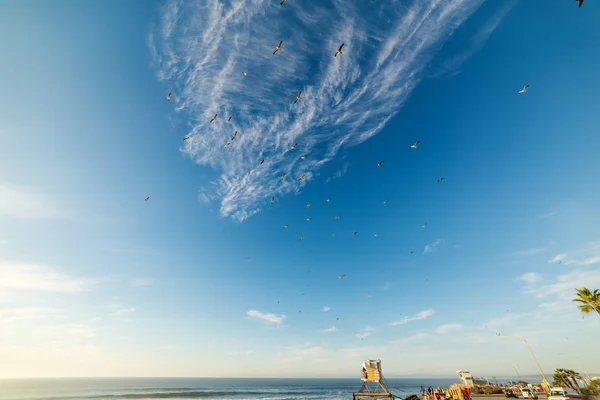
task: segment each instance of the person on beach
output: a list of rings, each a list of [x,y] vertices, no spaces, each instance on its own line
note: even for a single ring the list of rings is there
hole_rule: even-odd
[[[421,395],[425,394],[426,391],[425,390],[423,386],[421,385],[420,389],[420,393]]]
[[[430,386],[429,385],[428,392],[429,396],[432,397],[433,393],[433,388]]]

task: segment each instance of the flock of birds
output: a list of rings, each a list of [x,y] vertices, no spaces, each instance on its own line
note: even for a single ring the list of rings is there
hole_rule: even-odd
[[[225,147],[229,148],[234,141],[238,136],[238,131],[236,130],[230,140],[226,143]],[[334,59],[343,53],[344,43],[342,43],[333,55]],[[282,50],[283,41],[279,41],[272,54],[275,55]],[[409,146],[413,151],[418,149],[420,142],[418,140]],[[298,103],[302,98],[302,91],[299,91],[293,103],[294,104]],[[527,92],[529,85],[526,85],[516,94],[521,95]],[[215,113],[208,123],[214,122],[218,117],[218,113]],[[167,101],[171,101],[173,93],[169,92],[166,97]],[[302,181],[307,177],[303,173],[297,180]],[[191,136],[188,135],[183,138],[184,141],[192,140]],[[580,8],[585,0],[576,0]],[[381,160],[376,167],[382,167],[385,160]],[[442,183],[446,178],[442,177],[437,180],[437,183]],[[340,281],[344,279],[345,274],[342,274],[337,277]],[[304,241],[305,236],[301,236],[297,239],[300,242]],[[270,204],[275,204],[275,197],[271,197]],[[295,149],[299,143],[294,143],[290,149]],[[300,156],[301,160],[306,160],[307,154]],[[287,177],[284,172],[281,177],[282,182]],[[241,71],[244,77],[248,76],[247,71]],[[424,223],[420,228],[427,229],[427,223]],[[385,206],[388,202],[388,198],[381,202]],[[326,198],[325,203],[331,203],[331,198]],[[226,122],[231,122],[233,116],[229,116]],[[262,165],[266,162],[263,158],[258,165]],[[309,222],[313,219],[307,216],[305,221]],[[281,0],[280,5],[283,5],[288,0]],[[307,209],[311,207],[310,202],[304,207]],[[333,220],[339,220],[339,216],[335,215]],[[289,225],[285,224],[282,229],[287,229]],[[409,254],[414,254],[416,250],[412,249]],[[380,235],[376,232],[373,236],[376,238]],[[148,201],[151,197],[147,196],[144,201]],[[359,231],[353,231],[355,237]],[[243,259],[248,259],[251,257],[247,256]],[[337,236],[333,232],[332,237]],[[302,309],[297,312],[301,313]],[[281,302],[277,301],[278,305]],[[341,319],[338,316],[337,320]],[[311,286],[307,284],[306,286]]]

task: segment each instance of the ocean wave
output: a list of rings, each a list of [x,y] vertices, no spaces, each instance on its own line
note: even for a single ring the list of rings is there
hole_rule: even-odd
[[[98,394],[81,396],[41,397],[31,398],[22,400],[119,400],[168,399],[177,399],[216,398],[230,397],[249,396],[255,399],[258,397],[271,400],[296,399],[301,395],[305,398],[311,397],[314,393],[303,391],[239,391],[214,391],[198,390],[176,391],[179,389],[165,388],[164,390],[142,393],[130,393],[141,389],[134,389],[127,393]],[[278,395],[275,397],[269,395],[270,393]]]

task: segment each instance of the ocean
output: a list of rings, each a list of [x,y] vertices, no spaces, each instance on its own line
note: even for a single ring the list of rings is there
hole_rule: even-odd
[[[0,380],[0,400],[132,400],[155,399],[252,400],[295,400],[306,399],[351,400],[353,392],[358,391],[362,383],[360,379],[236,379],[223,378],[219,379],[209,378],[65,378],[61,379],[38,379]],[[387,379],[388,386],[392,393],[401,397],[419,393],[420,386],[447,387],[459,380],[455,379]]]

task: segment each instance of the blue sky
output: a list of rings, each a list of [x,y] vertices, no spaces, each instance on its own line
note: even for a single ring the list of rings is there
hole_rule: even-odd
[[[496,331],[528,339],[547,375],[558,366],[600,372],[592,349],[600,318],[582,317],[570,301],[575,287],[600,288],[600,191],[595,178],[600,166],[596,116],[600,90],[598,51],[600,4],[554,0],[543,6],[523,1],[391,1],[379,6],[366,1],[280,2],[272,0],[170,2],[1,2],[0,7],[0,70],[5,94],[0,100],[0,336],[1,377],[56,376],[354,376],[364,358],[382,358],[387,376],[424,375],[453,376],[460,367],[479,375],[512,375],[516,364],[523,375],[537,372],[525,346],[514,339],[493,337]],[[224,147],[236,129],[240,133],[229,148]],[[332,57],[339,44],[346,43],[341,56]],[[284,40],[281,52],[271,55],[279,40]],[[525,84],[531,85],[525,95],[516,95]],[[299,89],[303,99],[292,104]]]

